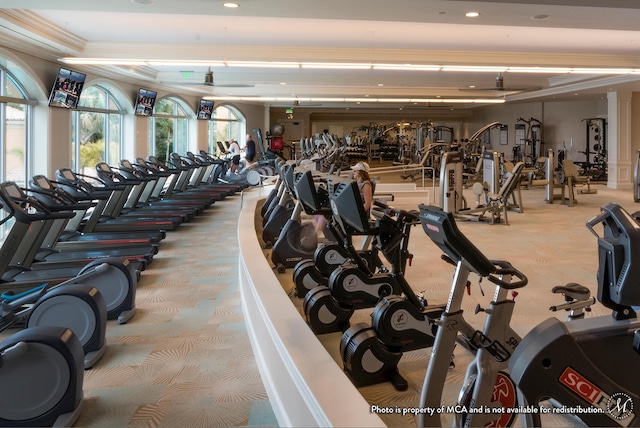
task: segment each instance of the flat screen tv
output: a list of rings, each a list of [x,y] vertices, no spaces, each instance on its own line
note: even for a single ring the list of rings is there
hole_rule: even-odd
[[[202,99],[199,102],[197,113],[197,119],[204,120],[209,120],[212,118],[212,114],[214,106],[214,101]]]
[[[81,92],[85,83],[86,75],[82,73],[73,71],[65,68],[60,68],[49,97],[49,106],[62,108],[75,109],[78,104]]]
[[[157,92],[141,88],[138,93],[135,105],[134,114],[140,116],[150,116],[153,114],[153,110],[157,96]]]

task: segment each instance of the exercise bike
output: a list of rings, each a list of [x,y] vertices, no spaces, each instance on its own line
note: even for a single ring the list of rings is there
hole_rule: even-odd
[[[537,326],[522,339],[509,362],[509,369],[523,405],[539,406],[542,401],[548,400],[561,409],[580,409],[574,415],[588,426],[640,426],[640,373],[637,369],[640,365],[640,321],[632,306],[640,306],[640,289],[637,283],[640,273],[640,224],[618,205],[609,203],[601,207],[601,213],[587,222],[587,227],[598,239],[599,268],[597,273],[598,299],[604,306],[612,310],[611,316],[601,316],[570,322],[562,322],[555,318],[548,319]],[[540,413],[530,413],[520,416],[524,426],[540,426]],[[603,224],[603,231],[600,235],[594,230],[597,224]]]
[[[373,308],[382,297],[402,293],[402,288],[396,278],[396,273],[404,270],[408,256],[395,260],[390,256],[393,265],[391,272],[384,270],[373,271],[352,245],[352,235],[357,234],[371,236],[378,236],[378,242],[373,247],[375,251],[379,250],[384,253],[384,241],[391,238],[381,236],[379,222],[372,228],[363,206],[357,184],[353,180],[330,175],[328,179],[329,192],[334,219],[339,225],[345,241],[344,247],[349,249],[349,258],[355,262],[342,264],[330,274],[328,287],[318,285],[306,294],[303,307],[308,324],[316,334],[344,331],[349,325],[349,320],[355,309]],[[391,237],[403,233],[395,224],[393,230],[382,228],[383,235],[389,233]],[[402,241],[408,246],[408,239]],[[407,251],[406,246],[401,251]],[[381,261],[375,265],[382,265]]]
[[[378,302],[373,311],[371,325],[359,323],[348,328],[343,334],[340,345],[340,353],[345,371],[357,387],[365,386],[390,381],[396,389],[402,391],[408,389],[408,382],[399,374],[397,365],[404,352],[433,346],[435,333],[434,322],[442,314],[443,306],[435,305],[429,306],[423,296],[415,294],[406,279],[402,268],[393,272],[394,277],[400,286],[403,295],[391,295],[384,297]],[[401,210],[394,210],[394,219],[387,214],[379,220],[380,238],[385,256],[390,260],[394,260],[393,266],[406,266],[407,260],[411,260],[412,256],[407,250],[407,244],[410,228],[419,222],[417,215]],[[398,228],[402,228],[402,233],[397,232]]]
[[[521,347],[521,341],[530,342],[536,338],[542,342],[553,336],[536,328],[525,341],[509,326],[518,289],[527,284],[527,277],[505,261],[489,260],[459,231],[452,216],[438,208],[421,205],[420,219],[425,232],[444,253],[443,259],[456,266],[452,288],[447,306],[440,319],[436,323],[438,330],[425,377],[419,406],[426,409],[440,409],[443,388],[445,383],[450,356],[459,337],[463,338],[476,353],[472,363],[468,366],[456,406],[449,406],[450,411],[455,412],[455,426],[511,426],[517,414],[521,414],[539,424],[539,414],[536,422],[536,413],[517,411],[523,407],[538,402],[526,398],[519,390],[521,374],[527,370],[538,371],[538,376],[551,367],[552,358],[564,355],[576,364],[588,357],[584,352],[567,352],[566,348],[556,348],[557,355],[547,354],[541,365],[528,364],[524,361],[531,358],[531,353],[540,350],[538,346]],[[482,330],[477,330],[465,321],[461,307],[462,298],[469,283],[468,279],[471,271],[497,285],[494,297],[488,308],[476,307],[476,313],[486,312],[485,322]],[[576,319],[566,324],[555,321],[571,330],[580,328],[579,326],[592,323],[591,319],[582,320],[582,311],[593,303],[587,288],[577,284],[568,284],[554,290],[565,294],[565,303],[551,308],[557,310],[571,310],[570,319]],[[441,412],[434,411],[420,414],[419,426],[441,426]],[[629,353],[633,354],[632,341],[633,333],[640,325],[636,322],[627,337]],[[604,234],[610,237],[624,234],[619,224]],[[601,254],[600,272],[610,272],[611,266]],[[529,385],[537,385],[543,389],[547,386],[536,376],[529,379]],[[638,387],[637,375],[630,383]],[[626,357],[637,360],[637,353]],[[600,422],[592,425],[604,425],[601,417]],[[619,256],[624,252],[616,251]],[[603,346],[609,348],[604,341]]]
[[[41,326],[25,329],[11,336],[0,343],[0,382],[3,386],[0,390],[0,426],[7,427],[46,426],[72,426],[77,419],[82,408],[83,390],[83,354],[82,345],[72,330],[63,327]]]
[[[350,235],[363,235],[359,232],[350,228],[348,235],[344,233],[338,222],[334,219],[332,211],[329,205],[329,193],[328,188],[318,182],[312,172],[306,172],[306,177],[301,177],[296,183],[296,193],[306,213],[310,215],[319,215],[326,218],[326,224],[323,236],[329,240],[316,248],[312,258],[303,259],[295,265],[293,274],[296,296],[300,298],[305,298],[308,292],[318,286],[328,286],[330,274],[340,266],[348,262],[373,272],[378,270],[386,272],[386,268],[382,262],[376,249],[371,247],[373,236],[368,234],[359,249],[355,249]],[[390,209],[387,205],[374,199],[372,210],[375,216],[377,212],[380,216]],[[330,173],[322,177],[328,177]]]

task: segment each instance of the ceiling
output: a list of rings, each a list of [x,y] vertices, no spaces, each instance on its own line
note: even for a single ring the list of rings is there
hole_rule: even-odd
[[[460,71],[348,70],[214,66],[213,86],[202,85],[210,67],[192,62],[265,61],[295,63],[324,63],[391,64],[521,67],[640,68],[640,2],[636,0],[505,0],[483,1],[439,0],[236,0],[239,8],[226,9],[220,0],[112,0],[108,2],[80,0],[3,0],[0,12],[0,44],[51,59],[70,57],[146,60],[144,65],[69,65],[82,70],[100,69],[101,74],[151,83],[178,92],[207,96],[232,97],[236,96],[279,97],[268,105],[310,105],[316,108],[341,106],[351,108],[419,104],[411,100],[465,99],[486,98],[513,102],[529,100],[597,99],[606,97],[606,92],[640,90],[640,74],[570,74],[563,72]],[[182,61],[182,65],[149,65],[148,60]],[[502,77],[504,90],[494,90],[498,74]],[[334,98],[354,99],[343,104],[328,101]],[[464,17],[469,10],[481,13],[477,18]],[[400,103],[386,104],[390,98],[402,99]],[[365,99],[382,100],[372,104]],[[462,108],[474,105],[464,102]]]

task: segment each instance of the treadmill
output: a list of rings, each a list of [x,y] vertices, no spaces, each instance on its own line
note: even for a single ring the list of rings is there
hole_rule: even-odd
[[[158,250],[157,245],[131,245],[127,246],[103,243],[102,241],[84,242],[83,246],[77,245],[72,248],[62,249],[56,247],[57,238],[62,232],[69,219],[65,218],[44,219],[32,225],[24,236],[11,261],[11,265],[24,266],[29,266],[35,269],[40,269],[50,267],[52,263],[64,263],[70,265],[84,265],[98,258],[111,257],[118,257],[127,259],[135,270],[144,270]],[[33,205],[40,202],[49,212],[70,212],[77,216],[80,209],[85,208],[87,204],[74,204],[62,203],[63,199],[47,199],[49,195],[7,184],[0,187],[0,191],[6,193],[6,197],[11,199],[16,203]],[[26,192],[33,193],[36,197],[29,197]],[[54,243],[44,244],[47,239]]]
[[[170,203],[160,200],[152,201],[151,196],[156,186],[160,185],[160,176],[150,174],[140,168],[136,167],[126,160],[121,160],[119,168],[112,167],[106,164],[99,164],[101,171],[97,174],[108,183],[113,175],[123,182],[140,183],[135,185],[129,197],[123,206],[123,210],[135,213],[141,213],[153,215],[164,215],[177,214],[185,217],[185,221],[189,221],[195,216],[200,214],[211,205],[206,202],[195,200],[191,201],[183,200],[181,203],[177,200]]]
[[[70,212],[60,212],[56,213],[49,211],[35,200],[27,205],[20,204],[7,197],[5,191],[0,191],[0,224],[8,225],[9,229],[0,248],[0,290],[9,290],[15,292],[25,291],[45,283],[55,285],[75,277],[84,270],[85,266],[59,266],[50,269],[34,270],[26,266],[17,266],[11,265],[11,261],[24,236],[35,222],[46,220],[65,218],[71,218],[74,214]],[[14,182],[0,183],[0,188],[17,186]],[[123,264],[128,265],[127,260],[121,260]]]
[[[74,247],[74,243],[80,243],[90,241],[99,241],[100,245],[133,246],[148,245],[157,246],[166,236],[165,231],[156,231],[98,232],[80,231],[83,227],[83,222],[88,215],[88,211],[93,210],[99,203],[99,199],[92,199],[91,195],[79,188],[72,194],[60,186],[59,182],[49,179],[43,175],[35,175],[30,182],[30,189],[35,192],[33,196],[50,206],[49,200],[53,200],[53,204],[68,204],[77,208],[72,208],[78,214],[70,220],[64,220],[64,229],[59,236],[46,237],[44,247],[51,247],[62,244],[68,248]]]
[[[169,230],[174,230],[183,222],[175,219],[155,220],[149,217],[141,218],[116,218],[112,214],[123,198],[124,189],[106,186],[96,178],[82,174],[75,173],[69,168],[61,168],[56,171],[56,180],[62,188],[74,195],[74,193],[81,197],[98,200],[98,203],[90,216],[82,222],[82,232],[131,232],[150,231],[155,232]],[[95,186],[87,180],[94,180],[103,184],[101,186]]]

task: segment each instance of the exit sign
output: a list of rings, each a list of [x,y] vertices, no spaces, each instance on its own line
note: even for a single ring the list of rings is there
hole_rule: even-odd
[[[179,74],[180,74],[180,78],[183,79],[187,80],[188,79],[192,79],[193,71],[180,71]]]

